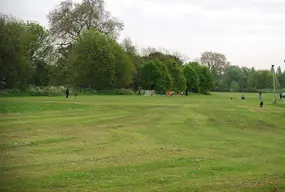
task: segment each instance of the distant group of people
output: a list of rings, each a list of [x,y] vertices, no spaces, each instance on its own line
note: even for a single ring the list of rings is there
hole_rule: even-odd
[[[259,92],[259,96],[258,97],[260,101],[260,108],[263,108],[263,103],[264,105],[262,98],[262,94],[263,93]],[[281,93],[279,94],[280,100],[285,99],[285,93]],[[243,96],[242,94],[241,100],[245,100],[244,94]]]
[[[260,101],[260,108],[263,108],[262,93],[260,92],[258,96],[258,97]],[[244,95],[243,94],[240,98],[241,100],[245,100],[246,99]],[[232,99],[232,98],[231,97],[231,99]]]
[[[173,92],[171,91],[169,91],[165,93],[167,94],[165,95],[169,96],[173,96]],[[163,95],[163,91],[161,91],[161,95]]]
[[[168,91],[165,93],[164,91],[160,91],[160,95],[162,96],[163,95],[169,96],[173,96],[173,91]],[[190,91],[187,89],[186,88],[185,92],[179,92],[180,97],[181,96],[185,96],[183,95],[188,96]],[[139,88],[138,92],[138,96],[141,96],[142,94],[142,92]],[[153,94],[150,95],[153,96]],[[68,99],[68,96],[67,97]]]
[[[245,100],[245,96],[243,94],[240,99],[243,100]]]

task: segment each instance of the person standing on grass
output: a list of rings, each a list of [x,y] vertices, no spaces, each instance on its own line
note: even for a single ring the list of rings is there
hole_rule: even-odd
[[[138,95],[141,96],[141,90],[139,88]]]
[[[259,100],[262,101],[262,93],[260,91],[259,96]]]
[[[69,89],[67,87],[66,94],[66,98],[70,97],[69,96]]]
[[[263,108],[263,101],[261,101],[260,104],[260,108]]]

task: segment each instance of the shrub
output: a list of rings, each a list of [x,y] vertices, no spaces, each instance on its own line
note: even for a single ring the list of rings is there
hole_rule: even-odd
[[[15,90],[1,90],[0,92],[0,96],[4,97],[9,96],[60,96],[65,95],[66,87],[62,86],[54,86],[40,87],[32,85],[30,85],[26,90],[22,91],[17,89]],[[102,90],[98,91],[93,89],[83,89],[71,87],[69,87],[70,95],[73,95],[76,90],[77,95],[133,95],[134,91],[127,89],[122,89]]]
[[[127,89],[113,89],[111,90],[103,90],[97,91],[97,94],[100,95],[133,95],[134,93],[134,91]]]

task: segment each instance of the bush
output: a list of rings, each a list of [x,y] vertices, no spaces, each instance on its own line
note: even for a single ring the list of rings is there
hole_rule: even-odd
[[[13,90],[6,89],[8,90],[1,90],[0,92],[0,96],[4,97],[7,96],[21,96],[21,91],[17,89]]]
[[[81,89],[78,91],[77,92],[83,95],[91,95],[98,94],[98,92],[96,90],[92,89]]]
[[[64,95],[65,93],[66,88],[63,86],[54,87],[56,86],[39,87],[35,86],[31,86],[25,91],[29,94],[27,95],[34,96],[57,96]]]
[[[258,92],[267,93],[272,93],[275,91],[272,89],[257,89],[254,91]],[[285,92],[285,89],[276,89],[276,93],[278,93]]]
[[[57,96],[64,95],[65,93],[66,88],[64,86],[54,87],[55,86],[40,87],[32,85],[31,85],[25,90],[17,90],[19,89],[13,90],[1,90],[0,92],[0,96],[38,96]]]
[[[127,89],[114,89],[110,90],[103,90],[97,91],[97,93],[95,94],[100,95],[133,95],[134,93],[134,91]]]
[[[53,86],[41,87],[30,85],[26,90],[22,91],[17,89],[15,90],[1,90],[0,92],[0,96],[4,97],[7,96],[61,96],[65,95],[66,87],[62,86],[56,86],[58,87]],[[102,90],[98,91],[93,89],[84,89],[69,87],[70,96],[71,95],[73,95],[76,90],[77,95],[81,94],[82,95],[133,95],[134,91],[127,89],[120,89],[106,90]]]

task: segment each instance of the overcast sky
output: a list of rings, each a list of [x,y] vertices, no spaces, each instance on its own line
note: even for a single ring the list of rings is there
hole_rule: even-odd
[[[233,65],[245,66],[263,69],[269,69],[271,64],[280,65],[284,70],[285,50],[285,0],[105,0],[107,8],[107,10],[124,22],[125,26],[124,30],[121,35],[121,39],[125,37],[130,37],[136,45],[141,48],[149,47],[165,48],[171,51],[177,51],[191,59],[196,59],[205,51],[213,51],[223,53]],[[46,16],[61,0],[0,0],[0,10],[2,13],[11,14],[20,18],[24,19],[37,21],[48,28],[48,22]]]

